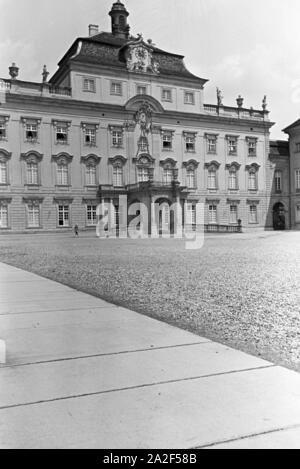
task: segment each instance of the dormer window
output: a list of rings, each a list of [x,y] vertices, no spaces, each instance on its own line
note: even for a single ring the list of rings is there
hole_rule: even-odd
[[[168,102],[172,102],[172,90],[167,88],[163,88],[162,91],[162,101]]]
[[[88,78],[84,78],[83,81],[83,91],[88,92],[95,93],[96,91],[96,84],[95,79]]]
[[[194,92],[185,91],[184,94],[184,103],[190,105],[194,105],[195,103],[195,97]]]
[[[122,96],[122,83],[120,82],[111,82],[111,95]]]
[[[147,94],[147,87],[143,85],[137,85],[137,95],[143,95]]]

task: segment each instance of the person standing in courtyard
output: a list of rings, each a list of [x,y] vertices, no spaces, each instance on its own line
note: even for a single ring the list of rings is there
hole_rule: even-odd
[[[74,226],[74,232],[75,236],[79,236],[79,228],[77,224]]]

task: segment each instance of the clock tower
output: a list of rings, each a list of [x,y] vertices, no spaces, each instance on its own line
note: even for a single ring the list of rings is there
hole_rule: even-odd
[[[127,22],[127,20],[129,13],[123,3],[118,0],[113,5],[111,10],[109,14],[111,16],[112,26],[112,33],[113,35],[122,39],[128,39],[129,37],[130,27]]]

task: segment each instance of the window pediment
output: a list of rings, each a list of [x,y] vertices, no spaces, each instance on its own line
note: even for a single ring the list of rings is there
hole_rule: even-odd
[[[218,168],[222,165],[220,163],[214,160],[214,161],[209,162],[205,163],[205,168],[207,168],[209,170],[215,170],[220,169]]]
[[[231,170],[239,170],[241,166],[242,165],[236,162],[233,162],[229,164],[226,164],[226,169]]]
[[[188,160],[190,161],[184,162],[183,163],[183,168],[184,166],[187,170],[191,169],[195,169],[198,168],[199,164],[200,163],[193,159]]]
[[[117,155],[117,156],[109,158],[109,162],[114,166],[121,166],[121,167],[125,165],[127,161],[127,158],[122,155]]]
[[[21,154],[21,158],[25,160],[29,163],[35,163],[41,161],[43,158],[43,154],[40,153],[36,151],[29,151],[29,152]]]
[[[177,161],[175,159],[171,158],[166,158],[168,159],[162,160],[160,162],[160,166],[161,166],[165,169],[174,169],[177,164]]]
[[[0,149],[0,160],[5,161],[6,161],[11,158],[12,154],[13,153],[6,151],[8,150],[3,149]]]
[[[67,153],[60,153],[56,155],[52,155],[52,158],[56,163],[61,164],[70,164],[73,159],[73,155],[71,155]]]
[[[252,163],[254,164],[248,165],[246,166],[246,170],[249,172],[253,172],[251,173],[256,172],[254,173],[258,172],[259,168],[260,170],[260,165],[256,163]]]
[[[94,154],[89,154],[89,155],[81,157],[81,162],[88,166],[95,166],[99,164],[102,158]]]

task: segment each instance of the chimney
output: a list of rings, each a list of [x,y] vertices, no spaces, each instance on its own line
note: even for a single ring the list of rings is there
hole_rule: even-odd
[[[89,35],[90,37],[95,35],[99,33],[99,26],[97,25],[90,24],[89,27]]]

